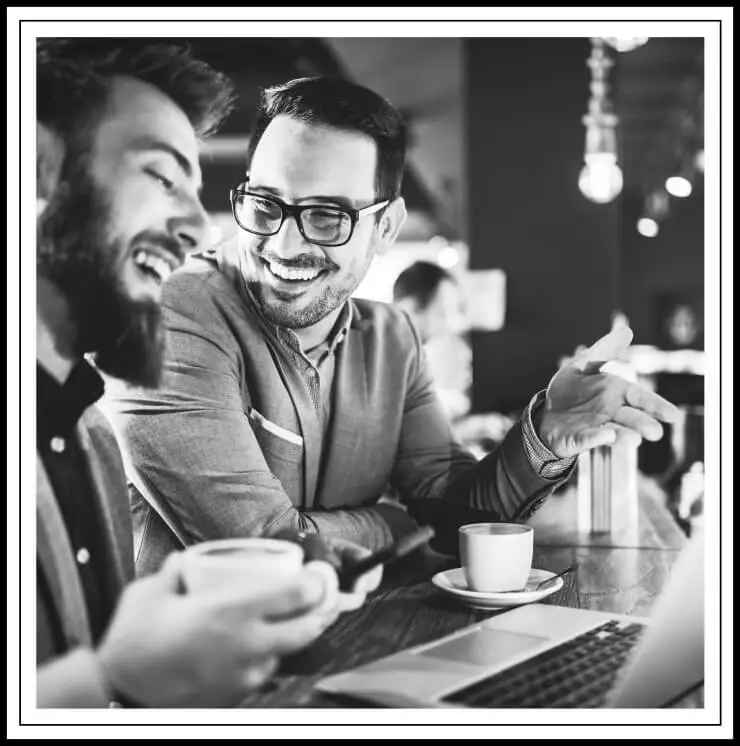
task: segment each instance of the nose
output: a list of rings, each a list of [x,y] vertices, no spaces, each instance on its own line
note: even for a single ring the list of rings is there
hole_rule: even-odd
[[[199,198],[195,197],[182,205],[178,213],[170,219],[168,227],[170,234],[177,239],[185,253],[189,253],[205,247],[209,234],[210,219]]]
[[[265,238],[265,246],[278,257],[287,259],[293,256],[305,253],[307,243],[304,238],[299,229],[295,218],[291,216],[287,216],[277,234]]]

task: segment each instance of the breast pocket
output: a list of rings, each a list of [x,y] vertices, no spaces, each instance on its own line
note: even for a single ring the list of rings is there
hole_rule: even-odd
[[[278,462],[294,465],[301,463],[303,456],[303,438],[299,435],[270,421],[254,408],[249,408],[248,415],[251,426],[266,459],[273,472],[280,471]]]

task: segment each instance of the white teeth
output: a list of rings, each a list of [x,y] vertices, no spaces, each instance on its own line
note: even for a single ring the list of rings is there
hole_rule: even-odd
[[[305,281],[312,280],[320,274],[320,270],[312,269],[289,268],[274,262],[269,262],[269,267],[272,273],[283,279],[292,280],[301,280]]]
[[[160,283],[165,281],[169,276],[171,272],[171,267],[166,261],[157,255],[149,252],[143,249],[136,251],[133,257],[135,263],[139,266],[146,267],[153,271],[157,277]]]

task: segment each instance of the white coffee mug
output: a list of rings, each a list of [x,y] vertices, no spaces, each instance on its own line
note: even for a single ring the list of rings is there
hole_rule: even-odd
[[[534,530],[531,526],[509,523],[477,523],[462,526],[459,530],[459,547],[463,570],[469,589],[480,592],[497,592],[518,591],[525,588],[532,566]]]
[[[187,548],[183,554],[182,569],[183,582],[190,593],[209,590],[231,584],[243,586],[245,594],[253,595],[278,588],[299,573],[302,567],[304,554],[303,549],[299,544],[285,540],[255,537],[207,541]]]

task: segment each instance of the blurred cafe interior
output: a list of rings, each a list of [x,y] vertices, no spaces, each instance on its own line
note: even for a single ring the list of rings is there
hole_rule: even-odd
[[[685,534],[702,521],[704,368],[703,38],[188,38],[196,54],[235,78],[241,101],[219,134],[205,143],[203,155],[204,203],[212,218],[212,241],[219,242],[237,231],[227,204],[229,189],[243,174],[243,159],[260,88],[296,77],[319,75],[345,76],[380,92],[402,111],[411,130],[411,149],[402,189],[410,216],[393,250],[375,261],[355,295],[392,302],[394,283],[402,271],[418,261],[438,265],[453,278],[465,325],[438,329],[426,341],[426,354],[441,396],[460,439],[481,456],[495,447],[535,391],[544,388],[561,363],[617,325],[628,324],[635,334],[628,355],[614,365],[622,374],[642,381],[679,406],[684,418],[657,443],[643,442],[636,454],[627,454],[611,468],[630,477],[612,479],[614,490],[631,492],[620,501],[635,500],[638,487],[654,489]],[[584,478],[588,464],[580,464],[569,487],[578,492],[578,527],[595,531],[593,500],[600,499]]]

